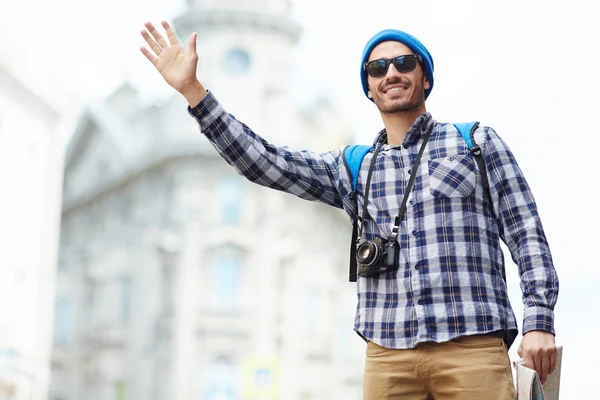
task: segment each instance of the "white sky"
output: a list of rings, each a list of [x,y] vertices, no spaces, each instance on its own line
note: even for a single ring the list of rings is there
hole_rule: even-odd
[[[397,1],[295,0],[294,14],[304,31],[295,59],[296,68],[292,85],[299,103],[324,94],[347,116],[359,141],[368,143],[382,126],[375,108],[363,95],[358,75],[360,55],[365,42],[376,32],[385,28],[398,28],[412,33],[428,47],[435,61],[435,86],[426,106],[437,120],[454,122],[477,120],[496,129],[512,148],[535,193],[561,281],[561,291],[556,311],[557,341],[565,346],[562,398],[573,399],[600,393],[595,384],[599,351],[595,340],[600,330],[600,270],[597,259],[598,227],[600,222],[598,177],[592,175],[596,161],[592,151],[600,145],[598,124],[593,121],[599,105],[596,94],[600,92],[600,30],[593,1],[579,0],[560,1],[506,0],[501,2],[432,0]],[[21,69],[60,109],[70,112],[87,99],[102,97],[128,76],[150,100],[172,93],[137,49],[143,43],[139,31],[146,20],[157,22],[174,17],[183,9],[184,1],[144,0],[39,0],[29,1],[1,0],[0,13],[3,17],[0,35],[9,35],[23,54]],[[513,307],[521,315],[515,268],[512,264],[508,266]],[[324,73],[318,69],[313,60],[332,59],[331,71]]]

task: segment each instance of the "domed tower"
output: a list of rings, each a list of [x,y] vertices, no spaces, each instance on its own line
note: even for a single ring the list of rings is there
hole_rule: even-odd
[[[233,113],[243,110],[243,116],[252,116],[255,122],[264,124],[257,116],[264,115],[264,107],[269,104],[277,104],[288,97],[290,84],[294,46],[299,39],[300,27],[291,17],[291,2],[287,0],[187,0],[189,10],[175,20],[175,31],[184,44],[193,32],[198,32],[197,50],[199,55],[198,77],[209,90],[213,90],[221,102]]]

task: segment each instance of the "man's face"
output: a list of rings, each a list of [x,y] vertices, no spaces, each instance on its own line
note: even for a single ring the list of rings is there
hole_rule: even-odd
[[[390,65],[386,74],[380,77],[374,78],[367,75],[369,90],[368,95],[374,101],[381,113],[392,113],[410,111],[423,106],[425,100],[424,91],[431,86],[424,76],[420,62],[413,71],[405,73],[398,72],[393,64]],[[402,43],[394,41],[387,41],[379,44],[373,49],[369,57],[369,61],[385,58],[390,59],[401,55],[414,54],[412,50]]]

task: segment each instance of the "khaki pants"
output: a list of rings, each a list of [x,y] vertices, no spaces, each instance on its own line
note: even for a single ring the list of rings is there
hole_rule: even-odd
[[[387,349],[370,342],[367,346],[364,383],[364,400],[425,400],[429,399],[442,400],[512,400],[515,396],[514,384],[507,349],[502,339],[489,335],[478,335],[464,337],[443,343],[421,343],[414,349],[401,350]]]

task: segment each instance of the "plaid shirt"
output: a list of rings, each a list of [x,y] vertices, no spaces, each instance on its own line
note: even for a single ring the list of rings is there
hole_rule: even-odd
[[[508,299],[506,283],[503,277],[504,261],[499,238],[507,244],[514,261],[519,267],[524,307],[523,332],[542,330],[554,333],[554,309],[558,292],[558,280],[533,196],[510,150],[490,127],[479,127],[474,138],[483,151],[493,203],[493,212],[481,182],[481,176],[468,146],[453,125],[434,121],[428,112],[418,118],[406,134],[402,145],[388,145],[385,131],[380,132],[374,143],[384,142],[374,166],[363,235],[368,239],[390,236],[416,156],[426,132],[433,125],[432,135],[421,160],[398,236],[401,251],[398,270],[373,278],[357,278],[358,301],[354,329],[366,339],[386,348],[406,349],[426,341],[443,342],[460,336],[504,331],[506,341],[511,345],[517,333],[516,320]],[[258,184],[343,209],[353,218],[362,211],[363,197],[372,151],[365,156],[358,177],[356,202],[351,199],[352,181],[343,161],[343,148],[321,154],[273,146],[226,112],[209,91],[199,105],[188,111],[198,122],[202,131],[224,159],[249,180]]]

